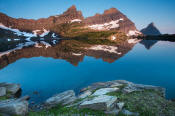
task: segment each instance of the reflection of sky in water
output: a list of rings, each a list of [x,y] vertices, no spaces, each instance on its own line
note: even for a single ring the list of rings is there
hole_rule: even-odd
[[[160,41],[153,46],[150,50],[145,49],[144,45],[138,44],[127,54],[118,60],[113,63],[104,62],[100,59],[96,59],[91,57],[87,57],[76,67],[72,65],[64,60],[40,57],[36,57],[28,59],[21,59],[14,63],[9,65],[0,71],[0,82],[9,82],[20,83],[22,86],[24,96],[25,94],[29,95],[34,97],[33,92],[38,91],[39,92],[40,100],[42,100],[52,95],[66,90],[73,89],[77,92],[81,88],[86,86],[94,82],[114,80],[122,79],[142,84],[150,84],[160,86],[167,88],[168,98],[175,98],[175,85],[174,87],[175,79],[175,43],[165,42]]]

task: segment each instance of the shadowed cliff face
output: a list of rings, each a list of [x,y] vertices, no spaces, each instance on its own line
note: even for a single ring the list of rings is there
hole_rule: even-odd
[[[145,35],[161,35],[160,31],[158,30],[154,23],[149,24],[146,28],[145,28],[140,31]]]
[[[40,48],[29,46],[31,47],[26,47],[22,49],[18,50],[12,52],[7,55],[4,55],[0,57],[0,69],[4,68],[5,67],[9,64],[13,63],[18,60],[22,58],[26,58],[39,57],[41,56],[46,57],[51,57],[55,59],[63,59],[71,63],[72,65],[77,66],[79,62],[82,62],[85,56],[90,56],[94,57],[98,59],[102,59],[107,62],[111,63],[115,61],[124,55],[129,51],[131,50],[134,45],[135,44],[129,44],[126,42],[120,45],[115,46],[118,47],[117,51],[118,51],[122,54],[111,53],[106,51],[100,50],[92,50],[86,49],[82,51],[81,50],[81,54],[77,54],[72,52],[67,52],[63,50],[62,50],[61,46],[64,42],[64,40],[62,41],[56,45],[51,47],[46,48],[44,47]]]

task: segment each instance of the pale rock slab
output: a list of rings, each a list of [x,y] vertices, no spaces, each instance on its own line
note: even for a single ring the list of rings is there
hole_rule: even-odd
[[[100,110],[109,111],[114,108],[116,104],[115,104],[117,100],[117,97],[113,96],[102,95],[95,97],[91,100],[83,101],[85,102],[81,103],[79,107],[82,108],[87,108],[95,110]]]

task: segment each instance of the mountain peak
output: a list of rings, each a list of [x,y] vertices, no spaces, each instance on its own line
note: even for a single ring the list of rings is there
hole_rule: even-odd
[[[148,26],[156,27],[154,23],[155,22],[151,22]]]
[[[104,14],[110,14],[118,12],[119,11],[115,8],[111,8],[109,9],[104,11]]]
[[[75,10],[76,11],[77,10],[75,5],[73,5],[67,10]]]
[[[140,31],[145,35],[161,35],[160,31],[158,29],[153,22],[151,23],[145,28]]]

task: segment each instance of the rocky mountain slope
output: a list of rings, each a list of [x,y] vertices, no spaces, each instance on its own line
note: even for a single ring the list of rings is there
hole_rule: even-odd
[[[118,10],[115,8],[110,8],[112,9],[105,10],[103,14],[97,14],[94,16],[86,18],[84,21],[87,26],[88,24],[90,28],[97,30],[107,30],[116,29],[123,32],[128,34],[133,35],[137,34],[137,32],[134,32],[137,30],[134,23],[130,20],[123,14]]]
[[[104,11],[104,13],[102,14],[97,14],[94,16],[86,18],[84,18],[81,11],[77,11],[76,7],[75,6],[71,6],[69,9],[62,14],[48,17],[49,18],[42,18],[37,20],[31,19],[26,19],[18,18],[18,19],[7,16],[6,14],[0,13],[0,27],[5,27],[13,29],[17,29],[21,31],[28,32],[32,33],[36,35],[41,35],[43,32],[50,31],[54,32],[58,34],[62,33],[59,31],[57,31],[57,26],[59,29],[61,24],[61,28],[65,28],[63,24],[67,24],[77,22],[81,24],[76,27],[85,28],[89,30],[87,31],[99,31],[103,30],[104,31],[115,30],[123,32],[129,36],[140,34],[139,30],[138,32],[137,30],[134,23],[130,20],[123,14],[118,10],[116,8],[112,8],[108,10]]]
[[[155,25],[154,23],[150,23],[147,27],[141,30],[141,32],[145,35],[161,35],[160,31],[158,29]]]

